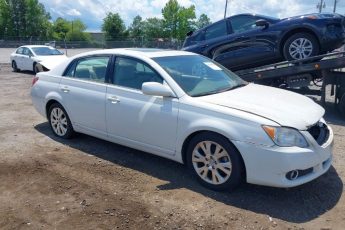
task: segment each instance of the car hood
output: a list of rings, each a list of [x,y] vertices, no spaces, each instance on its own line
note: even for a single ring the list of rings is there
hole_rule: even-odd
[[[258,115],[274,121],[282,126],[291,127],[301,130],[305,130],[312,125],[321,119],[324,114],[324,109],[309,98],[299,94],[284,90],[271,87],[253,84],[249,84],[246,86],[231,90],[226,92],[200,97],[201,100],[212,104],[235,109]]]
[[[49,56],[38,56],[36,57],[38,60],[42,60],[40,62],[41,65],[50,70],[68,58],[66,55],[53,55]]]

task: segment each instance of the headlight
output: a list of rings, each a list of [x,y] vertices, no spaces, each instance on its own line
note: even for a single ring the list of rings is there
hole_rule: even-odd
[[[299,131],[292,128],[281,127],[267,126],[262,126],[265,131],[275,144],[282,147],[290,147],[295,146],[303,148],[308,147],[308,143]]]

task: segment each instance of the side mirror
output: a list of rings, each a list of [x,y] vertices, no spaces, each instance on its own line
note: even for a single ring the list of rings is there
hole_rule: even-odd
[[[144,82],[142,86],[142,92],[147,95],[157,96],[170,97],[175,97],[175,95],[173,91],[167,86],[164,85],[157,82]]]
[[[255,24],[257,27],[264,27],[265,29],[269,27],[269,22],[267,22],[267,21],[263,19],[260,19],[256,21]]]

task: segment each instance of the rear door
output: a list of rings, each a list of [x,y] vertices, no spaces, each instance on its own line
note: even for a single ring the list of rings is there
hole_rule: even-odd
[[[16,64],[18,69],[23,69],[23,60],[24,56],[23,51],[24,53],[24,49],[23,47],[19,47],[16,51],[15,56],[14,54],[13,60],[14,60]]]
[[[73,125],[87,133],[100,137],[106,136],[105,111],[105,103],[106,85],[105,81],[108,68],[111,59],[111,55],[98,55],[94,56],[90,56],[76,60],[75,62],[70,65],[60,83],[60,87],[63,103],[69,115]]]

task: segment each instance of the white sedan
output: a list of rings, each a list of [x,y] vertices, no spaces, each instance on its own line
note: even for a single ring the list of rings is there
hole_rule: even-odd
[[[171,51],[152,49],[113,49],[85,53],[65,61],[51,71],[40,73],[34,78],[31,93],[33,103],[38,112],[47,118],[54,134],[62,138],[71,138],[74,132],[79,132],[144,151],[187,164],[191,171],[203,185],[216,190],[232,189],[242,181],[257,184],[278,187],[292,187],[306,183],[322,175],[330,168],[332,160],[333,132],[323,119],[324,109],[307,97],[280,89],[247,83],[222,66],[203,56],[183,51]]]
[[[28,70],[26,71],[40,72],[42,66],[37,64],[42,62],[46,63],[43,66],[47,67],[54,66],[58,63],[62,61],[67,59],[66,55],[58,50],[54,48],[49,46],[35,45],[28,45],[26,46],[22,46],[18,48],[11,54],[10,59],[13,71],[15,72]]]

